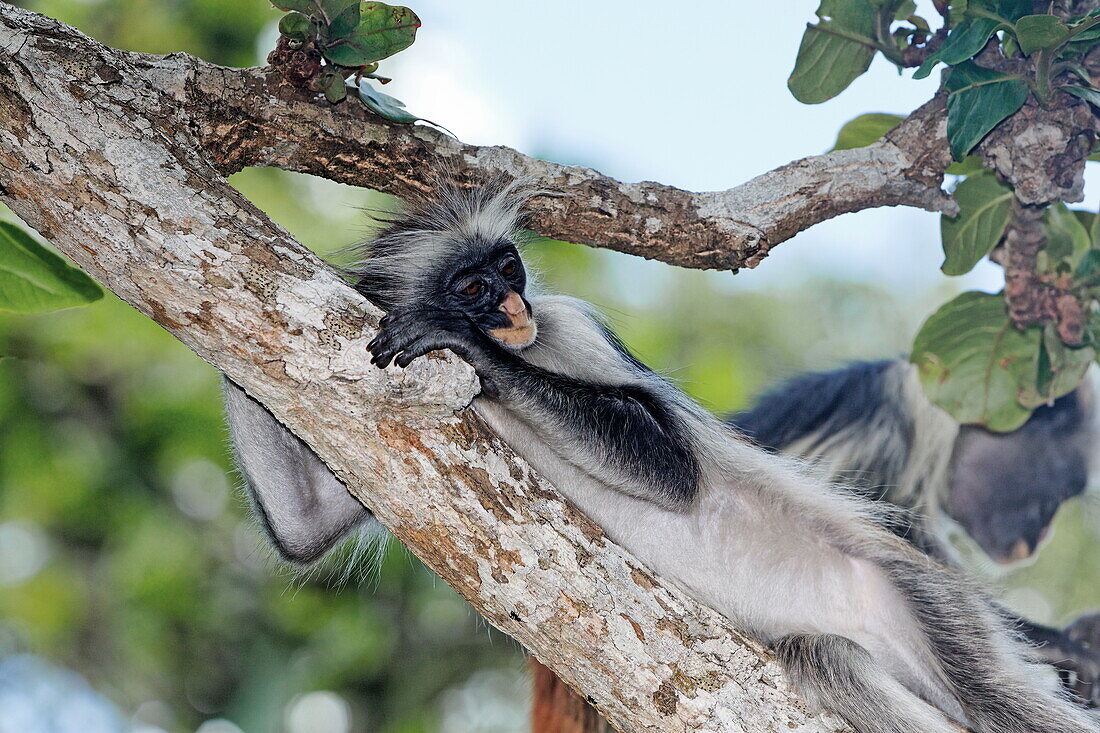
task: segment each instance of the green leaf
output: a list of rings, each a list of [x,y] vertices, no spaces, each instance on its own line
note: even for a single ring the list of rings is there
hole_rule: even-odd
[[[1090,317],[1085,326],[1084,341],[1095,349],[1100,348],[1100,316],[1094,312]]]
[[[1066,85],[1058,88],[1081,99],[1082,99],[1095,107],[1100,108],[1100,91],[1089,87],[1074,85]]]
[[[914,341],[911,360],[917,367],[920,380],[929,399],[961,423],[977,423],[997,431],[1013,431],[1026,421],[1032,411],[1018,402],[1017,395],[1022,389],[1036,384],[1041,336],[1039,328],[1019,330],[1009,320],[1002,296],[978,292],[966,292],[944,305],[923,324]]]
[[[359,95],[366,106],[375,113],[391,121],[403,124],[409,124],[422,119],[408,112],[403,102],[391,96],[376,90],[364,80],[359,83]]]
[[[310,0],[271,0],[271,4],[279,10],[288,11],[295,11],[307,14],[311,13],[315,9],[315,4]]]
[[[277,8],[284,11],[295,11],[311,17],[325,23],[332,21],[352,5],[358,5],[359,0],[271,0],[272,4]]]
[[[788,88],[797,100],[806,104],[820,103],[832,98],[848,87],[851,82],[867,70],[874,54],[870,39],[874,32],[875,13],[864,0],[822,0],[817,12],[820,22],[808,26],[803,36],[793,70],[788,80]]]
[[[1070,392],[1078,386],[1089,367],[1096,358],[1096,352],[1092,346],[1072,347],[1067,346],[1060,340],[1055,324],[1047,324],[1042,331],[1041,345],[1034,384],[1023,385],[1016,398],[1024,407],[1033,408],[1046,404]]]
[[[897,6],[894,12],[894,20],[900,21],[905,20],[915,13],[917,9],[916,4],[913,0],[905,0]]]
[[[1068,39],[1069,35],[1069,29],[1061,19],[1049,14],[1038,14],[1021,17],[1015,24],[1015,34],[1021,50],[1026,55],[1030,55],[1041,49],[1056,47]]]
[[[279,24],[279,30],[282,35],[292,38],[297,38],[303,40],[311,39],[314,33],[314,26],[312,20],[308,17],[296,12],[291,12],[281,18]]]
[[[885,113],[866,113],[846,122],[840,130],[835,144],[831,150],[845,150],[867,146],[878,140],[890,130],[904,119],[903,116]]]
[[[1100,250],[1094,249],[1090,249],[1079,261],[1074,271],[1074,285],[1079,287],[1091,289],[1100,286]]]
[[[1088,231],[1092,248],[1100,249],[1100,215],[1094,214],[1091,218],[1090,222],[1087,226]]]
[[[354,2],[342,12],[333,19],[329,26],[329,38],[333,40],[343,38],[351,34],[360,23],[361,14],[359,2]]]
[[[1003,236],[1009,220],[1012,188],[998,181],[994,175],[988,173],[970,176],[956,186],[954,196],[960,210],[957,217],[941,216],[941,242],[946,257],[940,269],[947,275],[956,276],[967,273],[994,248]]]
[[[996,125],[1019,109],[1027,99],[1028,87],[1021,78],[981,67],[971,62],[965,62],[952,69],[945,86],[950,93],[947,102],[948,111],[947,134],[953,158],[958,162],[979,143]]]
[[[916,11],[916,5],[914,0],[867,0],[877,13],[880,13],[895,20],[902,20]]]
[[[1095,16],[1091,17],[1087,16],[1079,22],[1073,24],[1070,28],[1070,37],[1074,42],[1091,41],[1100,38],[1100,24],[1097,24]]]
[[[945,173],[952,175],[958,175],[962,176],[971,175],[983,171],[984,167],[981,158],[976,155],[967,155],[962,161],[954,162],[946,168]]]
[[[338,17],[350,7],[359,4],[359,0],[312,0],[314,6],[318,5],[323,13],[325,18],[331,21]]]
[[[1077,60],[1069,59],[1060,62],[1064,65],[1065,70],[1072,72],[1081,79],[1086,81],[1086,86],[1091,77],[1090,73],[1086,67]]]
[[[27,313],[43,312],[87,304],[102,298],[103,292],[96,283],[82,271],[69,265],[64,259],[40,244],[20,228],[8,222],[0,222],[0,310]]]
[[[1100,225],[1100,218],[1095,212],[1079,209],[1071,209],[1072,213],[1089,234],[1090,243],[1092,248],[1098,247],[1096,235],[1100,233]]]
[[[345,37],[333,40],[323,53],[333,63],[352,68],[363,66],[388,57],[412,45],[421,22],[413,11],[404,6],[392,6],[378,2],[360,3],[360,21],[358,26]]]
[[[1053,263],[1066,261],[1072,268],[1091,247],[1091,239],[1088,231],[1077,216],[1064,203],[1056,202],[1045,211],[1043,221],[1046,239],[1044,250]]]
[[[1014,22],[1020,18],[1033,12],[1032,9],[1035,3],[1031,0],[1001,0],[997,3],[979,2],[974,2],[975,5],[982,6],[994,12],[1010,22]]]
[[[322,77],[319,84],[329,102],[335,104],[345,99],[347,95],[347,86],[344,77],[337,73],[329,71],[325,73]]]
[[[928,57],[914,73],[913,79],[921,79],[927,77],[935,66],[940,62],[952,65],[956,65],[974,56],[984,47],[990,37],[1001,24],[995,19],[983,18],[968,18],[952,29],[939,50]]]

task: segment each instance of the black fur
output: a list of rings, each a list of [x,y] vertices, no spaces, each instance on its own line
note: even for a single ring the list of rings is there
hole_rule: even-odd
[[[963,426],[957,439],[951,478],[951,489],[944,503],[945,510],[994,558],[1008,558],[1018,543],[1025,543],[1029,554],[1035,551],[1062,503],[1084,492],[1087,482],[1088,451],[1092,449],[1084,406],[1076,392],[1071,392],[1048,406],[1040,406],[1020,429],[1008,434],[992,433],[978,426]]]
[[[1086,490],[1089,441],[1086,410],[1076,391],[1038,408],[1023,427],[1009,434],[993,433],[977,426],[963,426],[955,445],[948,493],[940,498],[944,509],[993,557],[1001,560],[1020,539],[1033,551],[1061,504]],[[877,431],[892,430],[901,446],[912,445],[914,428],[911,410],[898,392],[898,380],[889,378],[902,361],[854,362],[838,370],[800,375],[763,394],[752,409],[729,416],[728,422],[770,452],[784,452],[796,441],[807,441],[798,448],[804,455],[815,456],[822,444],[844,433],[852,440],[865,440]],[[862,490],[863,495],[892,502],[910,510],[919,496],[900,496],[893,491],[909,457],[906,449],[870,457],[860,465],[844,466],[844,484]],[[936,546],[918,530],[908,537],[926,550]]]
[[[1048,683],[1036,683],[1034,668],[1004,630],[1002,621],[962,574],[934,562],[908,544],[868,523],[873,511],[862,503],[839,500],[825,485],[789,463],[762,455],[633,358],[592,320],[581,303],[550,295],[531,299],[544,315],[540,337],[519,306],[526,279],[506,264],[522,199],[514,186],[503,185],[460,194],[451,187],[382,234],[356,269],[359,286],[388,311],[370,348],[374,363],[406,365],[429,351],[448,348],[474,367],[486,392],[473,409],[539,471],[646,562],[780,649],[781,657],[810,700],[849,719],[862,733],[950,731],[945,715],[987,733],[1065,733],[1100,729]],[[262,495],[297,525],[303,498],[272,476]],[[333,476],[322,483],[328,500],[349,497]],[[316,512],[306,517],[335,526],[347,515]],[[664,507],[644,510],[614,492],[621,491]],[[700,550],[734,562],[698,563]],[[254,455],[262,464],[264,441]],[[734,576],[743,588],[727,587]]]
[[[534,402],[549,415],[555,416],[582,436],[593,456],[605,456],[629,482],[649,487],[670,506],[686,506],[694,498],[699,483],[700,471],[693,448],[693,439],[688,427],[662,396],[648,386],[638,385],[619,386],[594,384],[545,371],[512,357],[501,359],[486,370],[495,384],[508,384],[509,398]]]
[[[811,435],[826,436],[863,424],[884,408],[883,392],[886,374],[895,362],[891,360],[855,362],[841,369],[800,375],[764,393],[752,409],[732,415],[728,421],[759,445],[772,452],[780,452],[787,445]]]
[[[845,637],[832,634],[793,634],[779,640],[774,646],[776,656],[787,671],[793,683],[808,696],[815,698],[810,701],[823,709],[861,711],[862,719],[849,715],[847,720],[858,730],[864,730],[872,726],[878,727],[878,733],[925,733],[920,722],[900,716],[887,702],[881,688],[874,685],[872,679],[881,684],[886,680],[876,678],[874,663],[869,653],[858,644]]]

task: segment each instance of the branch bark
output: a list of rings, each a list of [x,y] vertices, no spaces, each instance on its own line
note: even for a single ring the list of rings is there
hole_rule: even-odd
[[[955,213],[954,203],[940,188],[944,171],[951,161],[946,142],[944,101],[938,98],[919,109],[882,141],[863,148],[828,153],[795,161],[726,191],[694,193],[652,182],[623,183],[588,168],[562,165],[525,156],[511,148],[469,146],[431,127],[390,124],[353,100],[334,106],[318,102],[320,96],[288,85],[270,68],[228,69],[180,54],[162,58],[124,54],[134,74],[172,94],[211,162],[224,176],[250,166],[278,167],[403,196],[428,188],[434,173],[443,167],[460,182],[471,182],[498,171],[525,177],[562,196],[535,201],[534,229],[545,236],[612,249],[689,268],[736,270],[757,265],[773,247],[823,220],[868,208],[901,205]]]
[[[845,731],[835,719],[812,716],[792,695],[767,651],[732,628],[725,619],[658,579],[572,507],[466,409],[478,386],[468,366],[444,354],[419,361],[408,369],[381,371],[370,366],[366,348],[379,314],[336,275],[233,189],[222,176],[245,165],[277,165],[400,193],[426,185],[429,163],[441,157],[462,177],[493,168],[526,173],[573,196],[544,202],[537,224],[541,233],[597,243],[681,264],[730,267],[753,264],[774,244],[811,222],[882,201],[944,207],[947,201],[933,184],[946,164],[939,141],[919,155],[902,151],[911,141],[902,128],[871,149],[799,161],[725,193],[692,194],[656,184],[621,184],[592,171],[536,161],[504,148],[471,148],[429,129],[389,126],[350,104],[331,110],[268,77],[262,70],[225,70],[182,55],[148,57],[109,49],[56,21],[0,3],[0,199],[89,273],[251,392],[319,453],[387,527],[493,624],[513,636],[589,700],[620,730]],[[919,111],[905,129],[942,132],[942,106],[935,103]]]

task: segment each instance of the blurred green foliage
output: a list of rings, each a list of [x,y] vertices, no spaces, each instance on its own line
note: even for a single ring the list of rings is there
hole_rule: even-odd
[[[143,722],[170,731],[194,730],[204,721],[222,717],[247,732],[292,730],[285,718],[302,692],[331,689],[351,706],[352,730],[388,733],[522,729],[526,705],[520,649],[476,617],[467,604],[393,542],[366,582],[333,583],[324,570],[299,579],[272,561],[230,474],[216,372],[151,322],[110,294],[92,306],[37,316],[0,315],[0,653],[29,651],[79,671],[98,689]],[[588,299],[606,311],[636,351],[718,412],[743,407],[758,388],[798,369],[900,354],[911,341],[919,317],[953,294],[949,289],[909,303],[872,285],[813,278],[770,293],[745,291],[745,277],[683,270],[565,243],[535,241],[528,254],[544,285]],[[110,45],[151,52],[188,51],[223,64],[259,63],[280,14],[258,0],[99,0],[44,0],[26,5],[73,24]],[[378,194],[274,170],[246,170],[231,179],[243,193],[311,248],[326,256],[370,233],[364,209],[389,209],[395,202]],[[1100,604],[1096,537],[1076,506],[1061,514],[1056,539],[1035,565],[1013,576],[1016,604],[1048,621]]]

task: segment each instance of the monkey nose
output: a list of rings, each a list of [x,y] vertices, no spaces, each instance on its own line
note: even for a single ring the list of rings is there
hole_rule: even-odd
[[[515,291],[510,291],[498,308],[509,316],[517,316],[525,312],[526,307],[521,297]]]
[[[1020,561],[1028,558],[1032,554],[1032,549],[1026,539],[1020,539],[1012,547],[1006,559],[1008,561]]]

